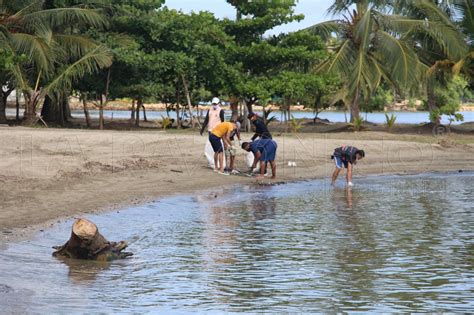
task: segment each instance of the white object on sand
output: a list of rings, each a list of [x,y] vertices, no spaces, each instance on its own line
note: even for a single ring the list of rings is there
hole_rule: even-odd
[[[204,154],[207,160],[209,168],[215,168],[214,161],[214,152],[211,143],[207,139],[204,151]],[[226,163],[225,158],[223,162],[224,164],[224,168],[226,167]]]
[[[247,167],[249,167],[250,168],[253,164],[254,160],[254,156],[252,152],[247,152],[245,158],[246,163]],[[258,165],[257,166],[258,168]]]

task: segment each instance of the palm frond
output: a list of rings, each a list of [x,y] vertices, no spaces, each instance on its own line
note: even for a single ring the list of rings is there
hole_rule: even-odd
[[[418,68],[419,61],[413,48],[408,46],[405,42],[384,31],[379,31],[376,33],[377,47],[380,53],[377,57],[389,61],[385,63],[390,70],[391,76],[394,80],[405,83],[409,85],[419,77]]]
[[[10,70],[11,77],[13,78],[16,87],[23,91],[26,91],[31,89],[28,82],[27,75],[23,69],[21,68],[19,64],[15,64]]]
[[[410,1],[410,5],[419,12],[419,16],[412,17],[399,15],[386,15],[384,19],[390,29],[397,33],[405,37],[415,37],[428,39],[428,41],[434,41],[442,50],[445,55],[452,59],[458,59],[465,55],[467,51],[467,45],[462,35],[458,30],[456,26],[442,10],[433,3],[427,0],[416,0]]]
[[[354,28],[354,32],[355,40],[361,44],[359,45],[363,48],[361,49],[367,50],[369,49],[370,41],[370,35],[372,32],[372,28],[373,22],[371,16],[371,10],[366,10],[363,14],[359,21],[356,24]]]
[[[378,64],[379,62],[371,57],[370,55],[365,53],[362,49],[358,51],[358,56],[352,70],[353,70],[351,75],[349,78],[349,87],[350,91],[362,90],[365,95],[369,95],[377,88],[380,83],[383,73],[380,66]]]
[[[107,25],[107,19],[101,14],[99,10],[76,7],[70,8],[60,8],[44,10],[28,13],[22,16],[24,26],[28,29],[35,29],[39,24],[44,24],[51,28],[54,28],[66,25],[72,25],[77,24],[87,26],[97,27],[99,28]]]
[[[350,6],[354,4],[354,0],[335,0],[333,4],[328,8],[327,13],[333,15],[337,15],[343,13],[341,12],[346,12],[349,10]]]
[[[353,65],[355,61],[356,50],[350,40],[345,40],[342,44],[337,51],[334,56],[322,65],[321,70],[326,68],[328,72],[335,71],[333,72],[338,72],[347,77],[351,75],[350,67],[347,65]]]
[[[54,34],[54,41],[67,53],[70,58],[77,58],[84,55],[84,54],[97,46],[95,42],[88,38],[84,36],[78,35],[72,34],[74,35],[64,34]]]
[[[426,38],[434,41],[440,46],[444,54],[450,58],[454,59],[458,59],[467,52],[467,46],[461,34],[454,28],[438,21],[418,20],[407,18],[398,18],[394,19],[392,15],[391,25],[396,32],[405,36],[412,36],[415,32]]]
[[[32,60],[37,67],[46,71],[49,71],[54,61],[52,58],[53,54],[52,53],[51,45],[47,42],[48,40],[47,36],[41,37],[28,34],[24,33],[15,33],[10,35],[11,41],[11,45],[18,55],[24,54],[31,60]]]
[[[330,20],[332,21],[327,21],[316,24],[307,28],[307,30],[308,30],[313,33],[320,36],[325,41],[331,38],[333,33],[338,34],[342,34],[347,28],[347,26],[345,22],[341,20]]]
[[[474,51],[472,51],[468,53],[465,58],[463,58],[456,63],[454,65],[452,68],[453,73],[455,74],[459,74],[462,70],[464,67],[464,66],[468,59],[470,59],[474,60]]]
[[[64,68],[55,79],[50,82],[44,90],[45,95],[56,91],[66,90],[70,89],[73,83],[76,82],[87,74],[94,73],[103,68],[109,67],[112,63],[112,53],[106,46],[97,46],[74,63]]]
[[[459,25],[465,35],[466,35],[468,44],[474,47],[474,3],[470,0],[454,0],[452,5],[455,9],[460,17]]]

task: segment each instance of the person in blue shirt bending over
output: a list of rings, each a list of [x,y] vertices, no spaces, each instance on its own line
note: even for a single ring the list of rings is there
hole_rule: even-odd
[[[272,171],[272,179],[276,179],[276,161],[275,163],[276,156],[277,144],[274,140],[270,139],[260,139],[250,142],[244,142],[241,147],[245,150],[254,154],[254,160],[251,169],[252,171],[256,166],[258,161],[260,164],[260,174],[256,178],[263,178],[265,170],[265,165],[268,161],[270,163]]]
[[[353,164],[357,164],[357,161],[365,157],[365,153],[364,151],[352,146],[343,146],[336,149],[331,157],[335,162],[335,169],[332,176],[332,185],[334,185],[337,178],[339,174],[343,167],[347,168],[347,177],[346,175],[347,182],[347,186],[353,186],[352,180],[352,176]]]

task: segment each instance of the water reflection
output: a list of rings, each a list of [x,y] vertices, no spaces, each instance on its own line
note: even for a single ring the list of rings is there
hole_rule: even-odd
[[[372,177],[358,180],[358,185],[352,189],[330,188],[322,180],[271,187],[243,187],[225,195],[211,195],[197,198],[178,197],[112,214],[90,217],[108,238],[129,240],[134,257],[117,263],[101,265],[91,262],[61,261],[51,257],[50,245],[61,243],[70,232],[70,224],[59,225],[31,242],[10,245],[0,256],[1,281],[25,299],[6,299],[0,287],[0,302],[8,303],[6,310],[22,307],[25,313],[57,313],[68,309],[68,313],[86,313],[90,304],[106,313],[189,312],[281,312],[285,313],[316,312],[471,312],[474,308],[474,238],[472,205],[474,201],[473,173],[460,175],[435,175],[404,177]]]
[[[100,274],[110,269],[112,264],[107,262],[85,261],[77,260],[66,258],[60,257],[56,257],[57,260],[66,266],[68,271],[67,274],[72,283],[88,285],[94,282]]]
[[[375,290],[374,280],[377,280],[377,275],[374,271],[381,267],[383,263],[383,259],[377,250],[378,245],[373,226],[370,220],[367,220],[367,210],[364,203],[360,199],[364,198],[360,191],[349,187],[342,189],[334,189],[332,198],[336,207],[336,212],[340,222],[341,237],[335,248],[335,256],[336,262],[330,276],[339,280],[334,283],[334,291],[339,293],[339,298],[343,303],[344,307],[356,307],[360,310],[366,310],[371,303],[374,296],[378,296]]]
[[[210,205],[210,214],[205,224],[203,243],[211,260],[205,259],[208,269],[212,274],[213,280],[209,283],[216,297],[224,305],[237,305],[243,309],[251,309],[255,307],[255,300],[273,296],[270,288],[261,281],[261,276],[267,272],[262,266],[266,262],[271,263],[271,259],[268,255],[270,251],[264,243],[268,241],[269,235],[264,227],[264,222],[273,218],[275,214],[276,198],[272,197],[261,199],[261,196],[253,196],[247,199],[223,205]]]

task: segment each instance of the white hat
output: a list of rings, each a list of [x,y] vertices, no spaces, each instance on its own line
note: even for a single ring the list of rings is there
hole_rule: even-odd
[[[219,104],[220,102],[219,98],[215,97],[214,97],[211,102],[211,104]]]

